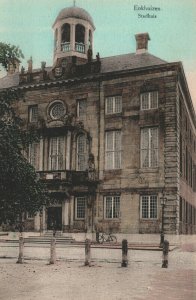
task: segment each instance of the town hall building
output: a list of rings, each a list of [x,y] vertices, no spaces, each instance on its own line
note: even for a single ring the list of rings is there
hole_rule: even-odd
[[[23,96],[17,104],[17,110],[20,116],[24,120],[26,129],[36,128],[40,136],[40,141],[32,144],[25,155],[36,170],[38,176],[46,185],[55,200],[50,206],[43,208],[43,212],[34,216],[27,215],[25,222],[26,230],[45,231],[53,229],[55,223],[56,229],[63,232],[93,232],[100,231],[118,233],[159,233],[163,225],[166,233],[179,234],[196,233],[196,117],[183,68],[181,62],[168,62],[148,53],[149,33],[135,34],[136,44],[136,52],[103,58],[97,51],[94,55],[93,38],[95,27],[92,17],[84,9],[73,6],[61,10],[53,24],[54,42],[53,65],[49,67],[42,61],[40,69],[34,69],[32,58],[28,62],[28,70],[19,69],[19,63],[9,68],[7,76],[0,80],[0,88],[14,88],[21,91]]]

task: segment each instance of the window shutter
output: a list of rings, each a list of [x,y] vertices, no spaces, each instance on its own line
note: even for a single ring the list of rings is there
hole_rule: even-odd
[[[87,168],[88,150],[87,140],[85,135],[79,135],[77,139],[77,167],[78,171],[85,171]]]
[[[148,128],[146,128],[141,130],[141,167],[148,167],[149,165],[149,149],[148,151],[149,147],[149,132]]]
[[[151,152],[150,150],[151,158],[150,156],[151,167],[156,167],[158,164],[158,129],[156,128],[151,128],[149,132],[150,136],[150,148]]]
[[[29,146],[29,161],[35,169],[35,170],[39,170],[39,166],[40,152],[40,144],[38,143],[34,143]]]

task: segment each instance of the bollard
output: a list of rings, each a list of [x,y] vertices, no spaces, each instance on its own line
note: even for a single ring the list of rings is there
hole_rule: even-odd
[[[56,239],[54,236],[51,240],[50,256],[50,264],[55,264],[56,262]]]
[[[18,263],[22,264],[23,262],[24,256],[23,252],[24,254],[24,239],[21,235],[19,238],[19,254],[17,262]]]
[[[163,246],[164,240],[164,234],[165,233],[161,232],[160,237],[160,248],[164,247]]]
[[[127,267],[128,265],[128,256],[127,258],[128,252],[128,243],[126,239],[123,239],[122,242],[122,260],[121,267]]]
[[[85,242],[85,266],[91,266],[91,241],[88,239],[86,239]]]
[[[169,243],[166,239],[163,243],[163,255],[162,264],[162,268],[168,268],[168,259],[169,247]]]
[[[96,242],[99,243],[99,233],[100,232],[96,231]]]

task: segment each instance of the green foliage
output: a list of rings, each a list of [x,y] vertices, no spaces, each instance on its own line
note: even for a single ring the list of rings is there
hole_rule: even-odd
[[[14,65],[16,61],[16,60],[20,60],[20,58],[24,58],[23,54],[19,47],[12,45],[0,42],[0,66],[1,64],[3,68],[6,69],[8,68],[8,64],[11,63]]]
[[[14,223],[18,220],[22,220],[22,215],[27,212],[32,215],[41,210],[42,206],[46,204],[49,199],[42,183],[37,178],[36,172],[23,155],[28,149],[28,145],[39,138],[34,130],[28,131],[23,129],[23,122],[19,116],[15,113],[14,106],[17,102],[17,99],[23,97],[17,91],[10,89],[0,91],[0,168],[0,223],[5,222]]]

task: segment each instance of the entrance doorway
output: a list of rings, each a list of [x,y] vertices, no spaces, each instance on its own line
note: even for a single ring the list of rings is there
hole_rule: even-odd
[[[47,210],[47,229],[50,230],[54,230],[52,229],[58,230],[62,230],[62,207],[49,207]]]

